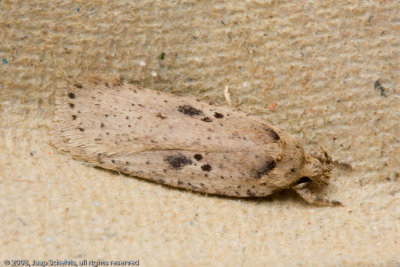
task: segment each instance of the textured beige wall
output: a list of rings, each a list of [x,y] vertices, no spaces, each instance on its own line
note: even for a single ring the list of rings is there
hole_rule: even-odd
[[[140,260],[141,266],[292,266],[400,266],[400,97],[400,3],[396,1],[93,1],[2,0],[0,4],[0,230],[0,264],[6,259],[67,259]],[[353,163],[354,171],[336,169],[333,174],[336,178],[322,194],[346,203],[344,208],[321,208],[307,205],[292,192],[284,192],[258,202],[214,197],[182,191],[93,168],[56,151],[47,141],[53,107],[52,94],[60,82],[83,73],[102,73],[118,74],[127,82],[184,95],[196,95],[203,99],[224,104],[223,88],[229,85],[234,105],[265,118],[268,122],[302,139],[308,149],[318,149],[320,144],[336,158]]]

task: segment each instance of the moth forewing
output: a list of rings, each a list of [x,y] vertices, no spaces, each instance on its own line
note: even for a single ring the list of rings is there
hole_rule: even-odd
[[[56,103],[52,141],[57,148],[69,152],[75,157],[86,160],[96,166],[120,172],[176,187],[207,193],[239,197],[256,197],[267,196],[277,190],[293,187],[307,172],[311,157],[306,154],[300,141],[263,121],[258,118],[228,106],[218,106],[190,97],[179,97],[171,94],[125,84],[118,80],[91,77],[69,82],[56,91]],[[294,188],[302,197],[305,186]],[[304,197],[307,201],[322,204],[317,201],[310,201],[310,197]]]

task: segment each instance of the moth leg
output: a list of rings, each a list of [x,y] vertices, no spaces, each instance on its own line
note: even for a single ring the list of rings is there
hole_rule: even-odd
[[[232,103],[229,91],[229,87],[227,86],[225,86],[224,91],[224,96],[226,101],[229,106],[232,106]]]
[[[313,204],[323,206],[342,206],[342,203],[336,200],[332,201],[317,196],[307,187],[309,183],[310,182],[304,182],[306,183],[301,183],[292,187],[296,192],[301,197],[310,204]]]

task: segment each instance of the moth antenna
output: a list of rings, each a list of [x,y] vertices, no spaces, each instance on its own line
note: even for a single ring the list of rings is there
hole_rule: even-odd
[[[322,151],[326,160],[328,163],[332,163],[337,167],[339,167],[345,169],[353,169],[353,167],[350,163],[337,160],[332,160],[332,159],[324,149],[321,145],[320,148]]]
[[[331,200],[317,196],[310,190],[308,186],[309,186],[310,182],[306,182],[295,185],[291,188],[302,198],[307,202],[310,204],[312,204],[320,206],[345,206],[339,201],[335,200]]]
[[[336,160],[333,160],[333,164],[338,167],[345,169],[349,169],[351,170],[355,169],[353,167],[350,163]]]

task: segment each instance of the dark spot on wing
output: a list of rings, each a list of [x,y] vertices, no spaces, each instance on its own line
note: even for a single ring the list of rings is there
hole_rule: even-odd
[[[79,128],[79,129],[82,133],[84,130],[84,128]]]
[[[291,173],[295,173],[296,171],[296,169],[295,168],[291,168],[290,171]]]
[[[105,127],[104,123],[101,123],[100,127],[103,128]]]
[[[207,164],[205,164],[201,166],[201,169],[204,171],[211,171],[212,168],[211,165]]]
[[[203,158],[201,154],[195,154],[194,157],[197,161],[199,161]]]
[[[205,122],[212,122],[212,120],[208,117],[203,117],[201,120]]]
[[[82,88],[82,85],[78,83],[75,83],[74,86],[78,88]]]
[[[74,108],[76,106],[72,103],[69,103],[70,108]]]
[[[76,97],[74,93],[70,92],[68,95],[68,96],[70,99],[74,99]]]
[[[225,116],[223,114],[216,112],[214,114],[215,119],[216,118],[222,118]]]
[[[76,120],[77,116],[78,115],[72,115],[72,119],[75,120]]]
[[[253,191],[249,190],[246,191],[248,192],[246,192],[248,196],[253,197],[255,196],[255,193]]]
[[[253,171],[254,175],[257,179],[259,179],[264,175],[268,174],[271,171],[276,167],[276,164],[274,160],[269,160],[271,161],[268,161],[261,166],[262,167],[258,169]]]
[[[275,141],[276,141],[280,140],[280,136],[272,129],[271,128],[267,128],[266,130]]]
[[[203,115],[203,112],[200,110],[193,107],[189,105],[178,106],[178,111],[186,115],[191,116],[199,115]]]
[[[162,119],[166,119],[168,117],[166,115],[160,112],[156,115],[156,116]]]
[[[98,162],[101,164],[105,163],[104,162],[102,158],[103,158],[103,154],[102,153],[98,153],[97,158]]]
[[[192,163],[191,159],[181,154],[176,154],[178,155],[173,155],[165,157],[164,160],[169,164],[171,168],[178,170],[183,168],[183,167],[187,165],[191,165]]]

